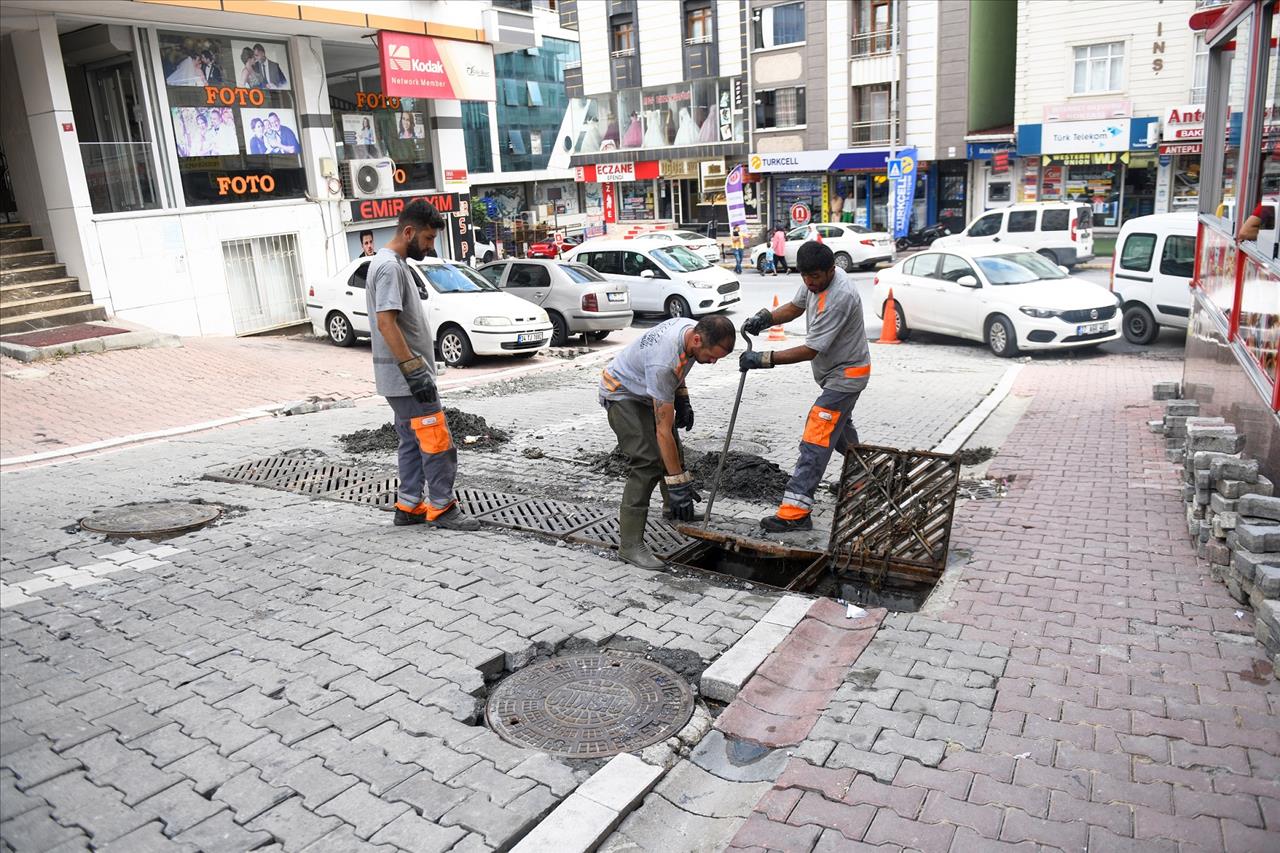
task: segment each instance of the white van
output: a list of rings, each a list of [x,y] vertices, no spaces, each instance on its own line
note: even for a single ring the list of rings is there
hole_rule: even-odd
[[[1194,270],[1196,251],[1197,217],[1193,211],[1140,216],[1124,223],[1117,239],[1111,270],[1111,288],[1121,299],[1123,307],[1122,333],[1131,344],[1149,344],[1157,337],[1160,326],[1186,329],[1192,300],[1190,286]]]
[[[590,266],[610,282],[628,285],[632,310],[636,313],[662,313],[670,317],[692,317],[719,311],[741,300],[740,283],[731,271],[709,262],[685,246],[642,237],[628,240],[595,239],[579,245],[565,256],[565,260]]]
[[[1036,251],[1052,263],[1070,267],[1093,260],[1092,211],[1088,205],[1080,202],[1035,202],[1017,204],[982,214],[962,232],[938,239],[931,246],[936,249],[968,243],[1004,243]]]

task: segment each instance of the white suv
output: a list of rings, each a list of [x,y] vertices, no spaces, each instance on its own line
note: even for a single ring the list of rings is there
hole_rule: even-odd
[[[588,265],[610,282],[628,285],[632,310],[636,313],[663,313],[670,317],[692,317],[719,311],[740,300],[740,283],[732,272],[710,263],[684,246],[645,238],[629,240],[598,239],[579,245],[565,256],[566,261]]]
[[[932,244],[933,248],[941,249],[976,243],[1004,245],[1031,249],[1053,263],[1070,267],[1093,260],[1092,211],[1088,205],[1080,202],[1035,202],[1018,204],[984,213],[972,222],[963,232],[938,239]]]

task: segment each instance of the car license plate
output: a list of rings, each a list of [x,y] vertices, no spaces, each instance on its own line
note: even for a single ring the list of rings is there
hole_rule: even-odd
[[[1106,323],[1092,323],[1090,324],[1078,325],[1076,331],[1076,335],[1086,335],[1099,333],[1104,331],[1108,328]]]
[[[621,292],[611,292],[607,294],[609,302],[622,302],[626,301],[626,294]]]
[[[544,339],[544,333],[540,332],[531,332],[518,334],[518,343],[539,342]]]

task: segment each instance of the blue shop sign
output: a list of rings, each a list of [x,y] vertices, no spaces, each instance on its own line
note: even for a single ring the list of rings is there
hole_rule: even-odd
[[[1096,150],[1101,151],[1112,150],[1147,151],[1156,150],[1158,135],[1151,130],[1160,120],[1156,117],[1141,117],[1138,118],[1109,120],[1115,122],[1123,122],[1128,124],[1127,148],[1117,146],[1100,146]],[[1040,123],[1017,125],[1017,155],[1021,157],[1049,154],[1065,153],[1062,151],[1046,150],[1043,143],[1044,125]],[[1092,125],[1105,123],[1100,121],[1091,122],[1056,123],[1060,126],[1066,124]]]
[[[1018,156],[1015,147],[1012,143],[967,143],[967,160],[991,160],[997,152],[1007,152],[1011,158]]]

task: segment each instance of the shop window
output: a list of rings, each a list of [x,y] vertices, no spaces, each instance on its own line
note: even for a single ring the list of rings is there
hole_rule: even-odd
[[[805,19],[803,1],[754,9],[752,15],[753,48],[758,49],[767,49],[790,44],[797,44],[805,41]]]
[[[744,141],[743,112],[735,106],[732,78],[704,78],[661,87],[621,89],[615,93],[574,101],[571,108],[583,116],[582,129],[575,143],[575,153],[581,154],[635,148],[653,149],[667,147]]]
[[[1009,214],[1007,230],[1011,233],[1018,232],[1034,232],[1036,228],[1037,211],[1033,210],[1027,211],[1011,211]]]
[[[686,44],[697,44],[708,43],[713,40],[713,18],[712,11],[709,5],[703,5],[686,9],[685,16],[685,36]]]
[[[157,35],[182,186],[188,206],[302,197],[306,191],[298,120],[292,88],[293,78],[286,42],[224,35],[162,31]]]
[[[1223,126],[1226,143],[1218,147],[1206,144],[1202,164],[1209,179],[1202,183],[1201,190],[1206,196],[1200,200],[1201,210],[1225,219],[1222,227],[1234,232],[1234,203],[1241,193],[1238,185],[1243,117],[1240,106],[1247,102],[1249,89],[1247,53],[1245,49],[1249,43],[1254,20],[1252,15],[1246,15],[1226,39],[1211,51],[1211,67],[1215,56],[1219,60],[1212,72],[1220,76],[1218,89],[1220,95],[1226,91],[1225,103],[1229,108]],[[1206,141],[1213,132],[1207,120],[1205,129]]]
[[[1073,54],[1073,94],[1103,93],[1122,90],[1124,86],[1124,52],[1125,46],[1123,42],[1111,42],[1074,47]]]
[[[1122,248],[1119,264],[1121,269],[1146,272],[1150,270],[1155,248],[1156,235],[1148,233],[1133,233],[1128,236]]]
[[[1196,244],[1196,238],[1189,236],[1171,235],[1166,238],[1161,257],[1160,274],[1189,278],[1193,276]]]
[[[854,57],[878,55],[888,53],[892,46],[892,0],[856,0],[854,7],[854,32],[851,52]]]
[[[889,84],[876,84],[872,85],[853,87],[853,110],[854,120],[851,130],[851,142],[856,144],[887,143],[890,137],[891,129],[889,102],[891,92]]]
[[[621,182],[616,185],[618,200],[618,216],[621,221],[640,221],[654,219],[656,212],[654,187],[652,181],[640,181],[636,182]]]
[[[756,128],[761,129],[785,128],[805,125],[805,87],[795,87],[765,91],[757,91],[755,99],[756,115]]]

